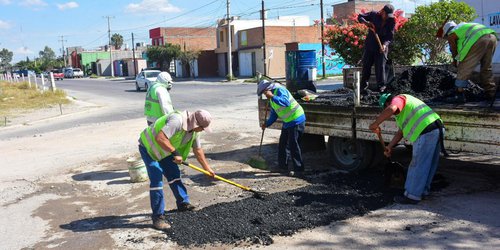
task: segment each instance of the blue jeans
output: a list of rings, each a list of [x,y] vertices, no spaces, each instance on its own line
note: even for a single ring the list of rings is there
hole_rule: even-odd
[[[430,186],[437,169],[439,161],[440,151],[439,129],[435,129],[425,134],[420,135],[413,145],[412,160],[409,166],[405,186],[405,196],[411,199],[417,200],[421,200],[422,195],[428,195],[430,191]]]
[[[139,145],[139,151],[144,162],[145,163],[150,181],[150,200],[153,218],[157,218],[159,216],[164,214],[165,206],[163,188],[163,176],[165,176],[176,200],[177,206],[178,206],[182,203],[189,203],[189,198],[186,187],[183,184],[180,177],[180,170],[177,164],[173,162],[173,156],[171,155],[163,159],[158,162],[151,158],[145,147]]]
[[[294,171],[304,171],[304,166],[301,153],[300,144],[299,146],[300,140],[305,128],[305,122],[302,123],[289,128],[282,128],[280,137],[279,142],[278,163],[280,168],[283,169],[288,170],[288,161],[289,157],[291,158],[294,166]]]

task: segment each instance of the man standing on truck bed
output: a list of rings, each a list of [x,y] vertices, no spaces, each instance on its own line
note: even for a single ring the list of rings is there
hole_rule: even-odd
[[[405,186],[405,191],[403,195],[394,196],[394,201],[401,204],[416,204],[425,196],[429,194],[430,190],[430,185],[438,166],[439,160],[440,148],[444,153],[443,138],[443,134],[444,128],[440,116],[436,113],[428,106],[420,100],[410,95],[405,94],[393,96],[392,94],[386,93],[380,97],[379,104],[384,110],[368,128],[375,132],[380,129],[379,125],[384,121],[395,115],[397,125],[399,129],[391,141],[384,150],[384,154],[388,157],[391,155],[393,147],[404,137],[413,143],[412,161],[409,166]]]
[[[468,85],[468,80],[476,66],[480,63],[480,82],[485,92],[485,99],[492,103],[495,99],[497,87],[494,81],[492,70],[492,60],[497,44],[498,39],[494,30],[485,27],[484,25],[476,23],[461,23],[457,25],[454,21],[446,22],[443,27],[438,30],[437,36],[448,40],[453,59],[453,64],[458,68],[457,77],[455,83],[457,93],[456,98],[451,100],[462,104],[466,101],[464,95],[464,90]]]
[[[368,88],[368,81],[370,77],[372,64],[375,64],[375,71],[378,90],[384,92],[387,78],[386,71],[387,56],[390,43],[393,41],[395,29],[394,8],[391,4],[387,4],[378,12],[373,11],[363,14],[358,14],[358,22],[363,23],[371,29],[368,33],[365,43],[362,60],[363,65],[361,83],[362,92],[366,93],[366,88]],[[382,49],[379,45],[376,36],[377,34],[382,44]]]
[[[288,163],[289,155],[292,160],[294,168],[289,173],[289,175],[299,177],[303,176],[304,168],[300,145],[299,146],[300,140],[305,128],[306,117],[303,109],[294,98],[290,92],[285,88],[276,83],[272,83],[266,80],[261,80],[258,86],[257,92],[258,96],[264,94],[270,100],[271,111],[269,119],[265,123],[261,125],[262,129],[270,126],[276,121],[278,117],[283,121],[283,124],[279,141],[278,163],[281,170],[288,171]]]

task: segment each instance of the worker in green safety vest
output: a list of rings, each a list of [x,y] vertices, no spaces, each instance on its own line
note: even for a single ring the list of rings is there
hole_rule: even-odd
[[[170,226],[165,220],[164,212],[165,208],[163,189],[163,176],[165,176],[176,200],[178,211],[189,211],[196,208],[190,203],[186,188],[182,182],[178,165],[185,161],[192,148],[198,161],[204,169],[214,176],[215,174],[206,159],[200,143],[200,132],[205,131],[210,132],[211,114],[205,110],[199,110],[193,113],[186,111],[182,112],[176,111],[158,118],[152,125],[147,128],[140,134],[139,143],[139,151],[146,166],[150,182],[150,199],[152,212],[153,228],[160,230],[168,229]]]
[[[156,81],[148,88],[146,96],[144,110],[144,114],[147,120],[148,126],[155,122],[159,118],[164,115],[168,114],[174,111],[171,98],[169,92],[172,87],[172,78],[168,72],[161,72],[157,77]]]
[[[443,144],[443,139],[444,127],[440,116],[422,101],[410,95],[394,95],[388,93],[381,95],[379,101],[380,107],[385,108],[373,123],[369,125],[369,129],[375,132],[380,131],[380,124],[395,114],[396,123],[399,129],[391,141],[384,149],[384,153],[388,158],[392,154],[392,150],[399,142],[403,137],[413,144],[412,160],[409,166],[405,186],[405,191],[403,195],[394,196],[394,201],[401,204],[417,204],[424,197],[429,195],[431,182],[436,171],[439,163],[440,150],[446,154]]]
[[[259,96],[263,94],[268,98],[271,108],[269,119],[263,124],[261,124],[262,130],[270,126],[279,118],[282,120],[283,124],[279,141],[278,160],[278,166],[280,171],[288,171],[288,159],[291,158],[293,165],[293,170],[289,171],[288,174],[295,177],[302,177],[304,173],[304,165],[301,152],[300,143],[301,138],[304,132],[306,117],[303,109],[286,88],[276,83],[272,83],[266,80],[262,80],[258,86],[257,93]]]
[[[492,59],[497,45],[498,39],[494,30],[485,27],[484,25],[476,23],[461,23],[457,25],[455,22],[451,21],[445,23],[436,36],[440,36],[448,41],[450,46],[450,50],[453,58],[453,63],[457,68],[457,77],[455,83],[457,93],[456,97],[449,100],[451,101],[461,103],[465,102],[464,89],[468,87],[468,81],[477,65],[480,64],[480,83],[485,92],[485,99],[491,103],[495,100],[497,87],[494,81],[492,70]]]

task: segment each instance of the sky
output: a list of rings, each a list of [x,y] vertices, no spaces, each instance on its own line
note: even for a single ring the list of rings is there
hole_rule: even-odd
[[[5,48],[14,53],[13,63],[30,58],[38,57],[38,53],[46,46],[52,48],[58,56],[62,54],[62,42],[65,47],[80,46],[88,50],[97,48],[108,43],[108,26],[106,17],[110,17],[111,34],[118,33],[124,37],[124,43],[131,47],[131,33],[134,33],[135,42],[141,42],[150,43],[149,34],[149,29],[160,27],[215,27],[217,19],[224,18],[226,14],[226,0],[54,0],[0,0],[0,49]],[[311,21],[320,19],[320,13],[319,0],[265,0],[266,9],[269,9],[267,18],[290,15],[308,15]],[[258,19],[261,6],[261,0],[230,0],[230,7],[231,15],[241,16],[242,19]],[[416,5],[427,4],[438,0],[393,0],[392,2],[396,9],[403,9],[408,13],[412,13]],[[344,2],[347,0],[323,0],[325,17],[331,13],[333,4]]]

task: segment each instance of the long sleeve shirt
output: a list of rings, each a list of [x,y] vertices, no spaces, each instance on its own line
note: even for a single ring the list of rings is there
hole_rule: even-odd
[[[371,22],[375,25],[375,29],[379,37],[382,44],[388,46],[392,42],[394,38],[395,28],[395,22],[394,18],[387,18],[384,24],[382,17],[378,12],[372,11],[367,13],[358,15],[358,21],[361,23]],[[372,31],[369,31],[365,43],[365,49],[371,51],[379,51],[379,46],[374,35]]]
[[[156,93],[162,112],[163,115],[168,114],[174,111],[171,98],[167,88],[163,87],[159,87],[156,89]],[[158,119],[155,117],[147,116],[146,118],[148,122],[153,123]]]
[[[271,101],[272,101],[276,104],[283,107],[287,107],[291,105],[289,100],[290,96],[290,92],[283,88],[279,87],[278,88],[277,93],[272,97]],[[292,121],[283,124],[283,128],[289,128],[302,123],[305,122],[306,118],[304,114]],[[270,126],[277,120],[278,116],[274,109],[271,108],[271,110],[269,118],[266,122],[266,127]]]

